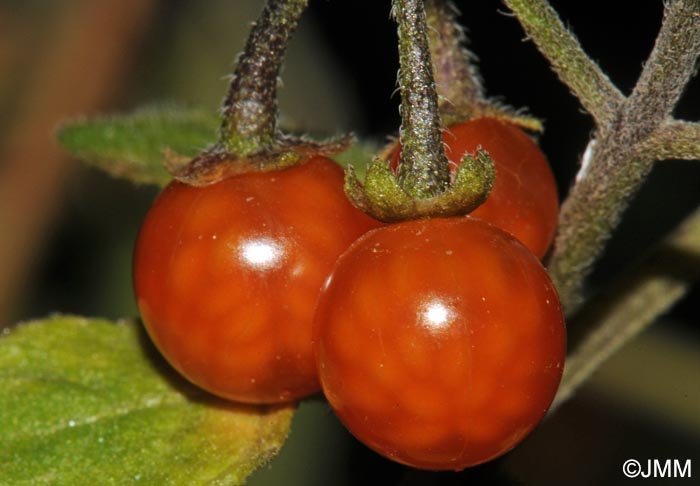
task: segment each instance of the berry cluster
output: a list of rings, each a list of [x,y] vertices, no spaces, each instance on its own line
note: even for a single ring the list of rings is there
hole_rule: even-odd
[[[333,161],[319,155],[291,169],[235,176],[206,187],[193,187],[174,181],[158,197],[143,223],[134,255],[134,279],[139,308],[149,334],[170,363],[191,381],[214,394],[245,403],[271,403],[295,400],[322,390],[341,419],[360,440],[396,461],[431,469],[460,469],[500,455],[520,441],[542,418],[556,391],[564,365],[565,331],[556,293],[538,258],[512,235],[520,236],[541,257],[551,241],[556,210],[553,180],[540,150],[518,127],[486,118],[459,126],[444,134],[451,154],[480,145],[492,152],[498,178],[489,200],[472,216],[418,220],[385,226],[354,208],[344,197],[342,171]],[[526,192],[535,177],[541,190],[533,195]]]
[[[536,426],[551,405],[562,375],[565,351],[565,328],[557,294],[540,261],[553,241],[558,209],[555,181],[542,151],[507,113],[489,112],[481,97],[464,101],[468,114],[441,133],[421,0],[395,0],[395,14],[399,22],[402,104],[401,142],[373,161],[363,184],[326,157],[343,143],[315,143],[282,135],[277,131],[275,89],[284,48],[306,1],[269,1],[241,57],[225,103],[221,142],[173,173],[176,179],[156,199],[141,228],[134,256],[134,283],[139,309],[149,335],[169,362],[192,382],[220,397],[245,403],[264,404],[294,401],[322,390],[340,419],[357,438],[386,457],[418,468],[459,470],[494,458],[510,450]]]

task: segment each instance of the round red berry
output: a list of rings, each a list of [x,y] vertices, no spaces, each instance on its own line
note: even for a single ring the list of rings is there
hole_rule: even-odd
[[[239,175],[205,187],[193,187],[174,181],[161,193],[146,216],[137,241],[133,264],[135,292],[145,327],[156,345],[171,364],[192,382],[217,395],[237,401],[252,403],[269,403],[293,400],[318,391],[319,386],[311,345],[313,310],[319,292],[339,255],[358,237],[379,224],[350,205],[343,192],[343,172],[333,161],[323,157],[313,157],[304,164],[283,170]]]
[[[501,456],[522,440],[544,416],[558,388],[565,359],[565,328],[557,294],[540,261],[514,237],[495,227],[473,217],[411,221],[373,230],[355,242],[339,260],[319,299],[314,326],[315,351],[323,390],[339,418],[357,438],[376,451],[396,461],[419,468],[439,470],[460,470]]]

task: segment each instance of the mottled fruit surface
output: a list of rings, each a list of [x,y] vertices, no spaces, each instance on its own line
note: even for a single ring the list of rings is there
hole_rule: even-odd
[[[146,216],[137,241],[133,263],[135,291],[139,308],[148,333],[168,361],[188,379],[212,393],[237,401],[252,403],[271,403],[292,400],[318,391],[319,387],[311,345],[312,321],[316,299],[337,258],[358,237],[380,224],[352,207],[343,194],[343,171],[328,158],[314,157],[304,164],[285,170],[236,176],[210,186],[195,188],[174,181],[161,193]]]
[[[550,246],[556,230],[558,209],[558,197],[555,179],[546,158],[535,142],[522,130],[509,122],[491,118],[478,118],[467,122],[452,126],[443,132],[446,155],[450,161],[453,173],[465,153],[475,153],[478,148],[486,149],[493,160],[496,171],[496,179],[493,189],[486,202],[470,214],[493,224],[515,236],[538,257],[542,258]],[[401,149],[397,148],[390,156],[390,163],[394,170],[398,167]]]
[[[538,259],[510,234],[480,220],[468,217],[412,221],[373,230],[352,245],[339,261],[319,300],[314,330],[314,343],[321,382],[328,400],[344,424],[360,441],[391,459],[414,467],[438,470],[458,470],[493,459],[511,449],[529,433],[546,413],[560,382],[565,358],[565,327],[556,291]]]

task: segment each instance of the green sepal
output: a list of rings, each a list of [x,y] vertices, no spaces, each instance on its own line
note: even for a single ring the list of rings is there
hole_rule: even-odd
[[[410,197],[401,187],[394,172],[387,161],[377,157],[369,164],[364,182],[360,181],[352,165],[346,169],[345,188],[347,196],[355,206],[376,219],[386,222],[396,222],[414,219],[465,215],[474,210],[486,200],[494,184],[496,175],[492,159],[486,151],[479,149],[475,155],[465,154],[450,186],[445,192],[434,197],[422,199]]]
[[[344,151],[356,141],[353,135],[344,135],[325,140],[314,140],[304,137],[284,136],[280,134],[273,145],[257,152],[243,156],[230,153],[222,145],[217,145],[188,161],[180,157],[168,158],[165,163],[167,169],[173,177],[179,181],[192,186],[206,186],[237,175],[254,172],[265,172],[285,169],[304,163],[310,158],[316,156],[330,156]]]

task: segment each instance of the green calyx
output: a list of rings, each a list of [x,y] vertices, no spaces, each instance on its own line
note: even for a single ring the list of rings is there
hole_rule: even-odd
[[[397,175],[388,162],[380,157],[374,159],[369,166],[364,182],[360,182],[351,166],[346,173],[345,191],[353,204],[366,213],[384,222],[395,222],[413,219],[465,215],[486,201],[495,181],[494,165],[488,154],[480,150],[475,154],[465,155],[453,178],[443,145],[441,121],[428,37],[428,28],[423,0],[394,0],[392,14],[398,25],[399,71],[399,83],[401,94],[401,151]]]
[[[475,155],[468,154],[464,156],[454,176],[453,180],[446,190],[436,195],[424,198],[416,197],[405,190],[386,160],[375,158],[368,167],[364,183],[359,180],[352,166],[346,170],[345,191],[352,203],[359,209],[377,219],[388,223],[416,219],[438,217],[447,217],[464,215],[474,210],[486,200],[495,182],[495,169],[492,160],[486,151],[478,150]]]
[[[215,183],[232,176],[250,172],[262,172],[283,169],[303,162],[312,155],[332,155],[347,148],[352,141],[352,137],[344,137],[326,142],[315,142],[300,138],[293,138],[281,133],[277,126],[278,114],[277,87],[286,49],[302,14],[307,6],[309,0],[267,0],[259,18],[253,25],[243,51],[239,57],[222,110],[223,114],[218,143],[193,159],[185,160],[174,154],[166,154],[166,169],[176,179],[188,185],[201,186]]]
[[[303,138],[295,138],[286,136],[277,138],[274,144],[268,148],[254,152],[248,155],[237,155],[218,145],[192,159],[182,157],[170,152],[165,154],[165,167],[172,176],[179,181],[192,186],[206,186],[237,175],[254,172],[265,172],[284,169],[302,163],[313,156],[331,156],[344,151],[353,144],[355,140],[353,136],[348,135],[324,141],[314,141]]]

